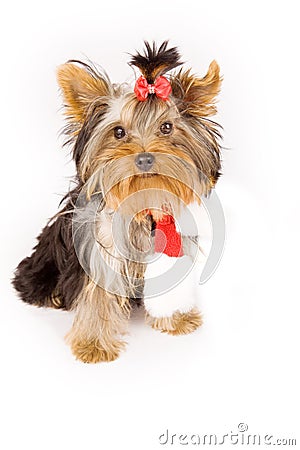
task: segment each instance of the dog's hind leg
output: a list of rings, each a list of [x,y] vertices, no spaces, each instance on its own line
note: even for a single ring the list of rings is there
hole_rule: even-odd
[[[61,215],[51,224],[46,226],[38,238],[38,243],[31,256],[22,260],[16,270],[14,278],[12,282],[21,299],[25,302],[33,305],[58,308],[70,309],[73,301],[82,287],[83,279],[83,270],[80,266],[75,253],[72,237],[72,222],[70,216]]]
[[[53,247],[55,240],[55,223],[50,226],[46,226],[42,232],[38,239],[38,243],[31,256],[21,261],[16,270],[13,281],[13,285],[24,302],[38,306],[47,306],[60,307],[59,300],[55,298],[55,290],[58,280],[60,272],[55,260]]]

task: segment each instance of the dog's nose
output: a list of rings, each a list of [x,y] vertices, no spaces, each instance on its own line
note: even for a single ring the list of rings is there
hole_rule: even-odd
[[[145,172],[149,171],[152,167],[154,163],[155,158],[154,158],[153,154],[146,152],[145,153],[141,153],[136,156],[135,161],[136,166],[142,171]]]

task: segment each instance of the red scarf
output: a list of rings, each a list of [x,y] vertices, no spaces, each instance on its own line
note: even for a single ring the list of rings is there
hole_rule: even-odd
[[[182,241],[180,233],[178,233],[176,229],[174,217],[170,215],[164,215],[162,219],[156,222],[156,226],[155,230],[160,230],[161,232],[155,234],[155,252],[162,253],[172,257],[179,257],[183,256]]]

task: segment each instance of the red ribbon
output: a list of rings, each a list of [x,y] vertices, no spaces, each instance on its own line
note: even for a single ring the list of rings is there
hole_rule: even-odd
[[[149,84],[144,76],[140,76],[137,80],[135,86],[134,91],[139,101],[146,101],[149,94],[154,94],[158,97],[165,101],[167,100],[172,90],[170,82],[164,77],[160,76],[156,79],[154,84]]]
[[[183,252],[181,235],[177,232],[173,216],[169,215],[164,215],[162,219],[156,222],[155,247],[155,252],[162,253],[172,257],[179,257],[183,256]],[[158,229],[161,232],[157,232]]]

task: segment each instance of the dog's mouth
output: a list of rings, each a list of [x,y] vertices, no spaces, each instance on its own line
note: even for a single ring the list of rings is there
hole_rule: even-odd
[[[160,174],[156,172],[152,172],[151,171],[147,172],[138,172],[134,174],[133,178],[143,179],[147,179],[157,177],[161,176],[160,175]]]
[[[156,173],[142,173],[137,175],[143,178],[152,178],[158,176],[158,174]]]

